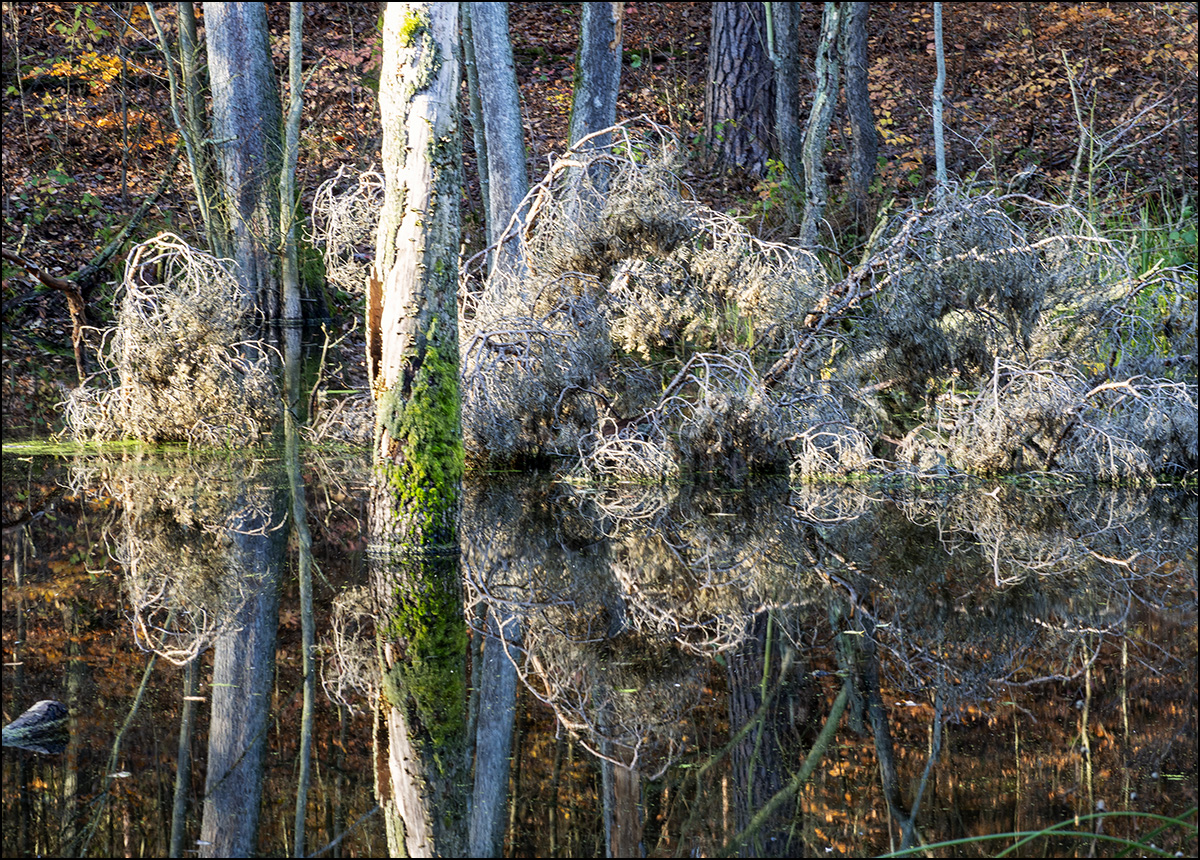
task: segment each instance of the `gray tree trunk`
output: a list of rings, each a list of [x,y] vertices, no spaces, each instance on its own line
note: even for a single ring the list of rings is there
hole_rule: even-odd
[[[281,493],[273,492],[267,499],[239,500],[240,514],[228,532],[231,539],[231,564],[226,576],[244,578],[247,600],[237,611],[230,629],[218,636],[213,645],[211,712],[208,740],[206,784],[200,833],[202,857],[235,857],[256,854],[257,838],[275,665],[280,575],[286,532],[271,526],[280,521],[279,512],[284,503]]]
[[[458,382],[457,293],[461,151],[457,112],[459,86],[458,4],[449,3],[390,3],[385,7],[380,97],[385,185],[371,285],[370,337],[379,350],[369,361],[377,407],[375,470],[369,512],[372,543],[372,580],[381,608],[380,630],[392,631],[380,648],[387,730],[386,770],[377,784],[392,856],[464,856],[467,846],[465,696],[466,633],[462,613],[457,537],[463,458]]]
[[[705,104],[704,134],[722,165],[739,167],[759,176],[764,173],[770,149],[769,142],[773,124],[773,73],[766,45],[766,19],[763,4],[743,2],[718,2],[713,4]]]
[[[582,4],[580,45],[576,60],[576,68],[570,126],[570,144],[573,145],[588,135],[614,125],[616,121],[616,109],[622,61],[622,3],[590,2]],[[601,148],[609,143],[606,135],[591,141],[592,147]]]
[[[484,132],[481,97],[479,87],[478,68],[475,55],[473,30],[470,12],[472,3],[463,1],[460,5],[460,10],[463,45],[463,63],[468,83],[469,114],[476,159],[476,171],[479,178],[481,198],[485,219],[485,237],[489,244],[491,240],[487,225],[487,221],[490,214],[490,197],[486,140]]]
[[[616,108],[622,61],[622,3],[589,2],[582,4],[580,45],[577,52],[570,129],[570,145],[574,147],[587,137],[616,124]],[[594,162],[585,177],[579,167],[568,170],[568,183],[578,192],[569,201],[564,217],[580,230],[599,213],[607,194],[609,178],[608,164]],[[582,151],[602,150],[610,144],[610,134],[597,135],[582,146]]]
[[[283,315],[285,319],[296,322],[302,319],[296,226],[299,208],[295,187],[295,174],[298,155],[300,125],[303,105],[302,92],[302,42],[303,2],[292,2],[290,6],[289,61],[289,83],[290,99],[284,139],[283,166],[280,177],[280,204],[284,237],[282,260]]]
[[[223,198],[232,231],[232,248],[247,311],[256,307],[267,321],[280,318],[280,277],[275,255],[279,246],[280,224],[278,179],[281,167],[280,99],[271,57],[265,7],[261,3],[207,2],[204,9],[208,49],[208,66],[212,97],[213,131],[222,177]]]
[[[473,795],[469,837],[469,857],[502,857],[508,806],[507,801],[517,682],[516,668],[506,653],[501,637],[513,641],[520,622],[511,615],[499,620],[495,613],[501,608],[499,603],[489,607],[487,624],[489,635],[482,643],[478,717],[476,725]]]
[[[816,244],[817,233],[827,202],[827,187],[823,159],[828,130],[836,103],[839,81],[839,67],[837,49],[842,21],[842,10],[839,3],[825,2],[820,37],[817,47],[815,61],[816,88],[805,132],[803,159],[805,174],[805,208],[798,241],[807,247]]]
[[[507,228],[518,206],[528,191],[524,139],[508,23],[508,4],[497,2],[470,3],[471,25],[486,145],[489,196],[488,229],[488,244],[495,244]],[[493,259],[493,268],[498,265],[519,269],[523,263],[517,258],[516,242],[507,241]]]
[[[775,107],[775,126],[780,158],[797,188],[803,189],[803,175],[802,154],[803,137],[800,122],[799,4],[790,2],[774,2],[769,4],[771,11],[773,38],[772,60],[774,65]]]
[[[943,97],[945,86],[946,74],[942,33],[942,3],[934,2],[934,36],[937,74],[933,94],[933,125],[937,184],[938,188],[937,193],[939,199],[945,194],[947,179],[943,130]]]
[[[197,36],[195,5],[191,0],[177,3],[177,16],[180,36],[179,51],[181,74],[180,89],[184,106],[180,129],[184,141],[193,180],[193,185],[209,245],[214,254],[222,258],[230,256],[228,220],[222,206],[217,205],[214,155],[212,143],[207,133],[208,119],[204,104],[204,94],[208,87],[201,58],[202,54]]]
[[[867,22],[870,4],[866,2],[845,3],[850,8],[843,24],[843,42],[842,55],[845,68],[845,97],[851,129],[851,147],[848,184],[850,206],[861,234],[866,232],[870,215],[868,198],[870,186],[875,174],[878,147],[873,113],[868,88]]]

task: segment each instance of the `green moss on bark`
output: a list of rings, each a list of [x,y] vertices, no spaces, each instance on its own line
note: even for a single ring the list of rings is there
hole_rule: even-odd
[[[431,22],[427,14],[423,14],[423,10],[411,8],[406,12],[399,31],[399,40],[402,47],[412,47],[423,34],[428,32]]]
[[[452,336],[440,344],[437,337],[438,319],[431,322],[424,356],[414,377],[407,398],[402,395],[403,378],[381,398],[378,412],[380,421],[390,441],[390,456],[380,465],[396,497],[397,510],[410,521],[401,530],[404,541],[413,545],[399,548],[416,550],[454,543],[464,461],[461,431],[461,404],[458,383],[457,349]]]
[[[384,678],[384,693],[390,705],[406,709],[415,719],[421,735],[428,738],[434,754],[449,752],[461,741],[466,709],[465,671],[467,636],[457,579],[458,568],[453,559],[436,559],[421,563],[421,576],[409,579],[420,584],[413,587],[402,587],[394,597],[395,610],[384,634],[390,641],[400,643],[398,660],[388,668]]]
[[[400,45],[405,48],[419,47],[414,77],[404,93],[404,101],[409,102],[414,95],[430,86],[438,75],[442,65],[441,48],[434,36],[431,29],[432,22],[427,14],[419,10],[408,10],[399,30],[398,37]]]

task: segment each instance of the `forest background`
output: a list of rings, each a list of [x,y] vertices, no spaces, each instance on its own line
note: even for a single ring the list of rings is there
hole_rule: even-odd
[[[68,302],[52,281],[75,275],[91,322],[103,326],[113,318],[126,255],[134,243],[169,230],[200,246],[203,232],[173,127],[165,74],[144,6],[88,4],[8,4],[4,6],[4,80],[4,414],[6,439],[58,429],[60,417],[53,407],[76,381]],[[1190,308],[1195,308],[1196,90],[1196,11],[1193,5],[946,4],[944,35],[947,52],[947,150],[951,178],[976,190],[1025,193],[1055,204],[1071,196],[1133,265],[1132,279],[1169,267],[1191,268]],[[626,4],[619,118],[643,116],[677,132],[683,153],[679,168],[684,193],[768,240],[789,240],[797,234],[803,201],[776,157],[742,170],[717,164],[704,131],[710,4]],[[832,191],[818,250],[822,264],[839,276],[860,256],[876,215],[922,205],[935,188],[930,95],[933,91],[932,6],[876,3],[868,23],[868,84],[880,146],[866,220],[852,218],[843,182],[849,147],[848,120],[837,110],[824,156]],[[316,188],[344,167],[353,175],[377,162],[380,147],[378,7],[364,4],[306,5],[304,57],[308,80],[298,182],[305,210],[313,210]],[[512,6],[511,30],[520,86],[528,172],[535,181],[566,147],[580,7],[562,4],[521,4]],[[326,385],[330,396],[366,389],[361,293],[329,284],[325,294],[336,326],[349,335],[332,358]],[[468,256],[483,248],[485,229],[471,138],[465,127],[464,250]],[[817,45],[821,5],[803,4],[798,57],[806,71]],[[1178,338],[1181,316],[1169,303],[1151,319],[1150,346]],[[276,67],[281,72],[287,52],[287,6],[269,6]],[[119,248],[105,266],[89,269],[99,252],[120,237]],[[1090,144],[1085,175],[1079,174],[1081,143]],[[172,37],[174,8],[158,9]],[[139,212],[140,220],[128,236],[119,233]],[[1194,392],[1195,345],[1189,371]]]
[[[1108,145],[1102,162],[1091,165],[1084,204],[1101,219],[1105,235],[1127,244],[1143,269],[1196,262],[1196,11],[1193,4],[1022,4],[945,4],[947,162],[951,178],[1011,190],[1016,176],[1023,192],[1061,202],[1076,174],[1082,129]],[[166,75],[146,9],[138,4],[4,4],[4,248],[52,277],[78,276],[90,323],[103,326],[110,319],[128,248],[165,230],[199,243],[202,232],[185,162],[174,158],[176,144]],[[776,154],[748,170],[719,164],[703,132],[711,4],[626,4],[617,118],[646,117],[676,132],[686,155],[680,172],[686,195],[734,216],[763,239],[786,240],[796,236],[803,198]],[[377,96],[380,51],[377,7],[366,4],[306,4],[304,58],[309,74],[297,180],[306,212],[319,185],[344,167],[356,174],[378,162],[381,137]],[[929,108],[935,73],[931,4],[872,4],[868,24],[868,83],[879,146],[869,212],[896,211],[925,197],[934,186],[933,131]],[[56,405],[75,375],[67,297],[5,258],[3,288],[5,435],[41,435],[62,426]],[[577,4],[512,4],[510,14],[529,174],[535,181],[566,145],[580,23]],[[820,241],[828,264],[855,259],[872,225],[853,218],[844,183],[850,146],[848,118],[839,100],[824,156],[832,192]],[[470,133],[464,135],[463,242],[468,256],[483,247],[485,228]],[[356,332],[343,341],[327,384],[331,390],[364,390],[363,345]],[[821,4],[800,4],[801,93],[811,91],[812,60],[821,25]],[[328,285],[325,296],[336,325],[349,332],[361,318],[362,295]],[[276,66],[286,66],[287,6],[269,3]],[[100,270],[88,269],[158,187],[147,211]],[[165,26],[173,27],[173,8],[161,8]]]

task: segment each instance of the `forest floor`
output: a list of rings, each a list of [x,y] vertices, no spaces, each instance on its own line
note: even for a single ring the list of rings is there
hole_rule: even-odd
[[[951,176],[1001,184],[1024,168],[1036,166],[1030,191],[1060,201],[1069,183],[1080,135],[1072,92],[1073,78],[1093,132],[1111,138],[1113,149],[1134,140],[1139,144],[1114,156],[1090,194],[1109,217],[1185,210],[1190,195],[1194,225],[1196,94],[1197,14],[1195,4],[1055,4],[945,3],[948,159]],[[16,3],[4,15],[3,246],[54,275],[66,276],[87,264],[119,230],[166,173],[176,141],[162,61],[144,8],[119,21],[109,4]],[[682,174],[687,193],[720,211],[731,211],[764,237],[786,240],[795,226],[795,197],[780,170],[761,177],[718,169],[707,153],[702,128],[710,12],[706,3],[629,3],[624,10],[624,62],[617,118],[645,117],[675,130],[687,155]],[[307,87],[298,181],[308,204],[318,185],[344,165],[359,171],[377,163],[379,147],[377,11],[373,4],[305,4],[305,65],[316,68]],[[934,77],[931,4],[872,3],[869,24],[870,90],[882,143],[873,204],[902,206],[930,191],[934,164],[929,105]],[[65,297],[6,261],[3,272],[3,432],[6,439],[45,435],[63,425],[55,405],[76,381]],[[579,25],[578,6],[559,3],[513,3],[511,27],[532,181],[539,179],[553,156],[565,149]],[[102,326],[110,322],[126,250],[134,243],[166,230],[193,240],[199,233],[190,179],[181,159],[168,186],[101,282],[84,294],[91,323]],[[860,241],[836,197],[846,155],[840,118],[831,130],[826,162],[834,192],[823,242],[848,255]],[[483,232],[471,136],[466,126],[463,140],[467,182],[463,226],[468,251],[479,249]],[[351,336],[331,367],[330,388],[365,388],[362,341]],[[361,295],[331,294],[336,323],[348,332],[361,314]],[[277,68],[286,66],[287,4],[270,5]],[[820,4],[804,4],[800,57],[811,57],[820,26]],[[162,24],[173,33],[174,8],[161,3]],[[1153,131],[1173,119],[1182,119],[1164,134]]]

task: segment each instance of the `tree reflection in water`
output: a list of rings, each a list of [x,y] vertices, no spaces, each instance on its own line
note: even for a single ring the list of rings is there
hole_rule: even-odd
[[[428,811],[471,854],[807,854],[879,852],[911,842],[1046,826],[1096,809],[1177,813],[1194,799],[1196,495],[1188,492],[956,483],[875,485],[869,492],[827,484],[798,488],[778,480],[737,493],[709,487],[551,484],[539,477],[492,477],[464,487],[460,565],[436,570],[468,647],[449,653],[427,690],[463,707],[421,715],[446,778],[426,794]],[[11,718],[39,699],[57,698],[70,708],[68,746],[61,758],[5,750],[6,807],[5,854],[78,850],[91,831],[85,854],[117,849],[119,797],[146,833],[147,853],[166,854],[171,829],[159,813],[181,768],[180,845],[194,844],[230,772],[259,755],[246,742],[225,766],[213,747],[235,723],[248,740],[267,738],[261,777],[224,821],[246,820],[260,802],[258,853],[288,852],[292,818],[273,804],[294,798],[298,716],[293,585],[283,586],[274,685],[265,735],[249,712],[232,720],[215,711],[241,694],[211,673],[209,657],[229,637],[229,667],[258,665],[247,613],[268,579],[230,575],[283,536],[270,463],[243,451],[219,461],[180,452],[161,457],[139,452],[77,459],[74,502],[5,532],[5,605],[24,632],[5,671],[6,715]],[[321,567],[316,597],[323,679],[337,710],[318,699],[307,845],[340,844],[346,852],[378,852],[383,840],[371,759],[371,719],[380,696],[375,608],[365,560],[332,553],[339,534],[355,534],[353,480],[319,461],[303,468],[313,485],[310,520]],[[56,591],[64,608],[33,598],[68,556],[52,548],[85,533],[124,562],[117,630],[91,605],[93,591]],[[69,620],[77,652],[58,673],[52,624]],[[198,669],[194,685],[162,659],[152,674],[140,671],[138,646]],[[1105,820],[1105,835],[1135,836],[1149,828],[1131,817]],[[1192,853],[1186,832],[1155,837],[1160,847]],[[175,755],[180,718],[187,727],[180,752],[195,746],[198,768]],[[41,806],[22,806],[16,798],[41,779]],[[117,695],[140,677],[153,677],[144,697]],[[186,718],[180,690],[201,700],[194,726]],[[95,659],[92,630],[101,630],[113,656]],[[6,499],[14,499],[17,473],[6,458]],[[73,826],[51,839],[46,814]],[[114,604],[100,576],[94,605]],[[1046,853],[1065,853],[1079,846],[1055,840]]]
[[[832,687],[815,682],[814,674],[849,678],[850,722],[871,734],[898,846],[915,845],[930,777],[941,754],[944,725],[989,710],[1007,689],[1085,678],[1106,640],[1123,637],[1130,610],[1138,604],[1169,605],[1176,565],[1191,546],[1188,527],[1162,528],[1160,494],[1076,489],[1056,495],[949,485],[931,496],[899,488],[884,499],[846,488],[766,486],[737,496],[711,489],[625,485],[596,488],[509,482],[468,487],[463,518],[463,558],[469,619],[504,619],[505,636],[476,621],[475,632],[502,646],[527,690],[552,709],[561,729],[602,763],[603,822],[608,850],[613,856],[643,851],[645,780],[660,780],[672,765],[698,762],[684,739],[713,681],[713,660],[724,666],[730,740],[715,756],[726,755],[720,813],[669,839],[708,841],[755,855],[795,853],[801,825],[792,809],[775,804],[769,818],[754,815],[775,796],[801,788],[788,782],[824,720]],[[930,737],[922,764],[907,785],[894,748],[885,693],[928,713]]]

